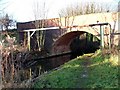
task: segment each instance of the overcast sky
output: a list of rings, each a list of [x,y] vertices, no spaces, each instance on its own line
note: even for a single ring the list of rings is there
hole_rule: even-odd
[[[19,22],[23,22],[30,21],[34,20],[33,9],[34,4],[33,4],[35,0],[2,0],[2,1],[0,0],[0,10],[4,8],[5,8],[4,11],[5,12],[6,12]],[[50,10],[47,11],[49,11],[47,16],[48,18],[52,18],[59,17],[58,12],[59,14],[60,9],[64,8],[69,5],[76,3],[81,3],[79,2],[85,3],[89,1],[89,2],[93,2],[94,1],[94,2],[103,3],[108,3],[112,5],[110,5],[112,9],[113,8],[117,7],[117,5],[119,0],[38,0],[40,2],[38,3],[42,3],[40,5],[44,5],[42,4],[44,2],[42,1],[46,1],[46,8]]]

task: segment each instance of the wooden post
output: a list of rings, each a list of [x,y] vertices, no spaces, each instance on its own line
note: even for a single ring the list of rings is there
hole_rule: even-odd
[[[30,31],[28,31],[28,49],[30,52]]]
[[[101,48],[104,48],[104,30],[102,30],[102,26],[100,24],[100,34],[101,44]]]

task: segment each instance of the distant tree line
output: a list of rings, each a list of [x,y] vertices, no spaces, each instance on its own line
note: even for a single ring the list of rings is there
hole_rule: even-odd
[[[104,5],[97,3],[93,2],[89,2],[87,3],[83,3],[85,4],[80,3],[68,6],[67,7],[60,10],[59,15],[60,17],[64,17],[69,16],[67,17],[72,16],[81,15],[95,13],[107,12],[111,12],[109,11],[111,10],[109,4],[105,3],[104,4]]]

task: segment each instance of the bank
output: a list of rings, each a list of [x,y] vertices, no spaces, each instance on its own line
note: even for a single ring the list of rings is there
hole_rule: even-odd
[[[111,56],[111,54],[104,52],[106,51],[102,52],[99,50],[94,53],[89,54],[85,54],[74,59],[66,63],[55,70],[50,71],[50,72],[45,74],[34,80],[34,82],[32,82],[32,88],[118,88],[118,66],[119,68],[118,61],[118,57],[116,57],[116,54]]]

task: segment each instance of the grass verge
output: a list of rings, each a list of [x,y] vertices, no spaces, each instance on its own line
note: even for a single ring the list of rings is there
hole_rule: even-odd
[[[111,59],[109,55],[103,55],[99,49],[95,54],[88,54],[81,56],[66,63],[60,67],[60,69],[50,72],[52,73],[46,74],[40,78],[36,81],[34,83],[33,88],[118,88],[118,66],[120,65],[116,64],[113,64],[113,61],[115,61],[113,57],[111,61]]]

